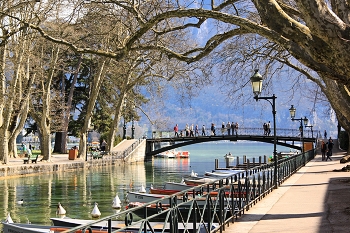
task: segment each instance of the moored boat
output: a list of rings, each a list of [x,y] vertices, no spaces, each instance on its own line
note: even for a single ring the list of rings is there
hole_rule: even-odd
[[[176,152],[174,150],[171,150],[167,151],[160,153],[156,155],[153,156],[156,158],[175,158],[176,156]]]
[[[36,233],[40,232],[51,233],[57,233],[70,230],[70,227],[66,226],[51,226],[32,224],[12,223],[8,223],[2,222],[3,226],[3,231],[1,232],[8,233]],[[96,228],[94,229],[87,230],[87,232],[96,233],[104,232],[108,232],[107,229]],[[82,230],[78,230],[74,232],[77,233],[81,233],[84,231]]]
[[[178,151],[176,155],[176,157],[181,158],[189,158],[190,152],[186,151]]]
[[[160,194],[152,194],[146,193],[132,192],[128,192],[128,198],[129,202],[137,202],[146,203],[161,199],[162,198],[167,196],[168,195]]]

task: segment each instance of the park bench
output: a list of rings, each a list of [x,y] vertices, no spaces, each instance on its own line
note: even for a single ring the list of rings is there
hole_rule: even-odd
[[[33,155],[28,155],[28,157],[23,158],[24,164],[29,164],[29,161],[32,161],[33,164],[34,162],[37,163],[37,161],[39,154],[31,154]]]
[[[104,153],[96,151],[93,151],[92,154],[93,159],[100,159],[101,158],[102,160],[103,156]]]

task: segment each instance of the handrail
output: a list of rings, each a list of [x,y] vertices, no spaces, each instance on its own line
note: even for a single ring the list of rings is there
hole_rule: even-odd
[[[204,184],[167,196],[155,201],[143,204],[142,206],[129,209],[107,217],[102,218],[93,222],[73,228],[64,232],[75,232],[78,230],[85,230],[100,222],[104,221],[108,221],[108,232],[122,232],[132,227],[140,232],[155,232],[152,222],[162,218],[161,222],[158,221],[157,225],[163,224],[161,228],[157,229],[157,232],[168,232],[177,233],[180,227],[195,232],[200,228],[206,228],[207,232],[224,231],[227,223],[234,223],[235,219],[242,215],[274,189],[273,179],[274,169],[273,163],[255,167],[251,169],[208,183]],[[278,162],[277,180],[279,185],[302,167],[315,156],[315,150],[311,150],[306,152],[286,158],[280,159]],[[126,226],[119,229],[112,228],[112,219],[124,217]],[[141,220],[134,222],[132,217],[141,213],[142,217]],[[181,201],[178,197],[182,197]],[[165,205],[164,202],[169,204]]]

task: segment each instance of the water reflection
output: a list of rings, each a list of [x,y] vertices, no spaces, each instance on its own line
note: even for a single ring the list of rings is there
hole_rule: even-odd
[[[5,219],[9,212],[14,222],[18,222],[25,223],[29,222],[37,224],[51,225],[50,217],[61,217],[61,215],[56,215],[57,208],[59,201],[66,211],[66,216],[71,218],[92,219],[91,212],[94,207],[94,203],[97,202],[102,217],[108,216],[116,213],[120,211],[112,208],[112,203],[117,193],[121,200],[122,210],[124,208],[128,190],[138,190],[143,184],[148,189],[151,184],[158,186],[162,185],[166,181],[179,181],[184,174],[188,174],[190,170],[190,163],[189,159],[155,159],[146,163],[112,166],[99,167],[88,170],[82,170],[70,172],[61,172],[57,173],[0,180],[0,189],[4,191],[0,193],[0,208],[3,210],[0,214],[1,219]],[[23,199],[23,205],[17,204],[17,201]]]

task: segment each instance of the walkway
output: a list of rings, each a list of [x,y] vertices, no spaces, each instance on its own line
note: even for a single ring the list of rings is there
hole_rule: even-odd
[[[335,172],[332,170],[343,168],[347,164],[340,164],[339,160],[347,153],[345,152],[335,152],[332,157],[333,161],[322,161],[319,154],[304,167],[286,181],[276,190],[269,194],[261,201],[254,206],[233,224],[226,228],[225,233],[237,233],[290,232],[326,233],[331,232],[349,232],[350,208],[350,172]]]

